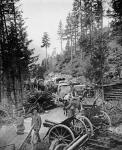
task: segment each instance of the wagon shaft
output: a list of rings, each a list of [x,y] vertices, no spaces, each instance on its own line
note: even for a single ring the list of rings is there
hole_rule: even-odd
[[[49,127],[49,128],[53,127],[53,126],[58,124],[58,123],[50,121],[51,120],[45,120],[44,124],[43,122],[44,127]]]

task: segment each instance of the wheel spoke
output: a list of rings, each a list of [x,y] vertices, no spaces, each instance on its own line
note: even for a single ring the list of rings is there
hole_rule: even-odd
[[[68,135],[63,137],[66,139],[67,137],[71,137],[71,135]]]
[[[62,129],[61,127],[61,136],[63,134]]]
[[[65,132],[61,135],[64,136],[67,132],[67,130],[65,130]]]
[[[56,137],[60,136],[56,134],[57,133],[51,132],[51,134],[55,135]]]
[[[58,136],[60,136],[59,132],[56,127],[55,130]]]
[[[65,139],[63,140],[66,141],[68,143],[69,143],[73,140]]]
[[[68,144],[67,143],[64,139],[63,142],[64,144]]]

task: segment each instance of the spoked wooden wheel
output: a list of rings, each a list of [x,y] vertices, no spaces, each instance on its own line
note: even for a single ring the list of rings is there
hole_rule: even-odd
[[[102,124],[102,129],[105,130],[107,130],[110,126],[111,128],[111,120],[109,116],[106,112],[102,111],[100,111],[100,116],[97,116],[101,118]]]
[[[50,144],[52,141],[57,139],[59,142],[60,143],[68,144],[75,139],[74,135],[70,128],[62,124],[59,124],[54,126],[50,129],[49,134],[49,140]]]
[[[79,120],[84,122],[85,125],[87,130],[85,131],[89,133],[90,133],[91,137],[93,135],[94,131],[93,130],[93,126],[91,122],[87,117],[83,116],[79,116],[78,118]]]
[[[54,150],[65,150],[65,149],[67,145],[68,144],[60,144],[56,146]]]
[[[79,134],[84,134],[88,131],[87,130],[85,123],[83,121],[76,118],[73,118],[70,122],[70,126],[71,130],[75,133],[76,136],[79,136]]]

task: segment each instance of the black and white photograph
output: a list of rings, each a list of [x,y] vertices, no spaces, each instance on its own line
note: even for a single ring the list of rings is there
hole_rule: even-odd
[[[122,150],[122,0],[0,0],[0,150]]]

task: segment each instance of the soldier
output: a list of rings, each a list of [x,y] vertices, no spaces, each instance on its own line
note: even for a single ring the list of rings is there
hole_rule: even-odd
[[[69,104],[70,99],[71,97],[71,93],[69,93],[65,95],[63,99],[64,99],[64,106],[63,111],[64,109],[64,113],[67,117],[68,111],[67,109],[66,109]]]
[[[68,115],[69,118],[75,115],[75,109],[74,100],[75,99],[71,98],[69,100],[69,104],[65,107],[66,111],[67,109]]]
[[[72,97],[76,96],[76,91],[72,82],[70,82],[70,89],[71,87],[70,92],[72,96]]]

